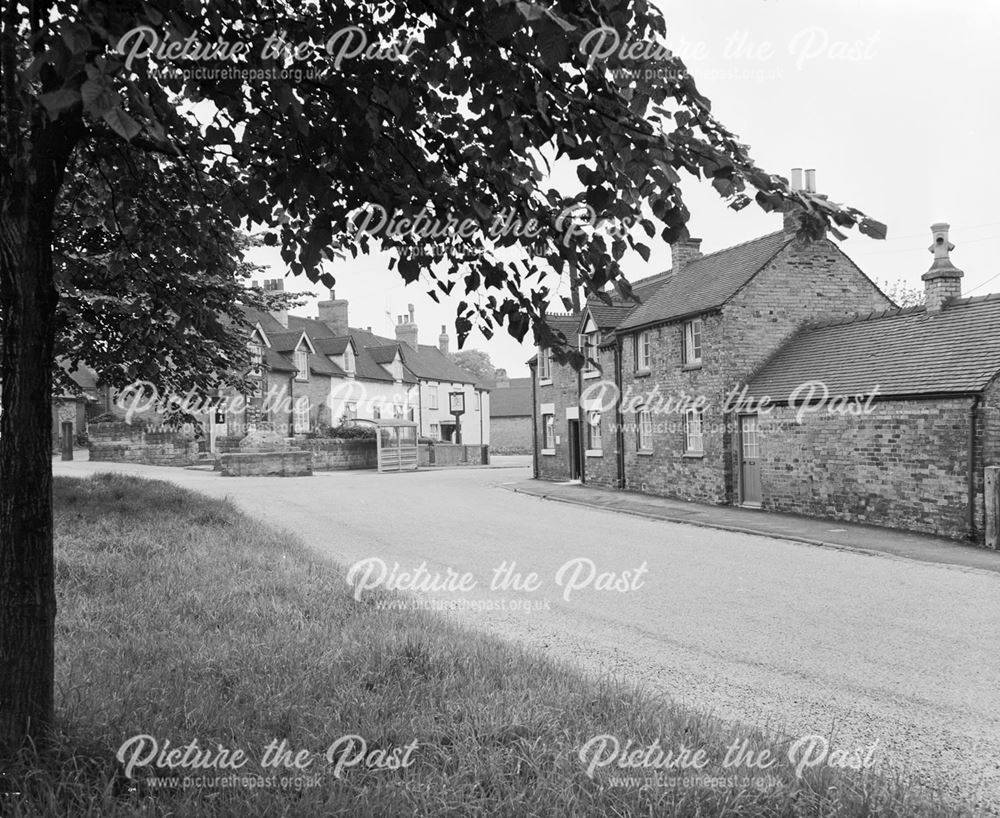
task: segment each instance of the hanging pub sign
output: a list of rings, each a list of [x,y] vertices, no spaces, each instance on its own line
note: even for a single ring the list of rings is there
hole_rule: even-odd
[[[449,395],[450,414],[457,416],[461,415],[465,413],[465,396],[464,392],[451,392]]]

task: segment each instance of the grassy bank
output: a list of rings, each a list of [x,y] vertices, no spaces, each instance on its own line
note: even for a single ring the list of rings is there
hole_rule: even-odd
[[[913,791],[868,774],[816,766],[799,778],[786,760],[787,746],[750,730],[739,730],[613,684],[595,685],[570,669],[461,629],[430,613],[380,608],[378,596],[355,601],[336,566],[312,558],[294,539],[243,516],[231,506],[162,483],[102,475],[92,480],[56,481],[58,616],[57,660],[59,732],[51,749],[8,763],[3,787],[20,795],[0,796],[0,814],[99,816],[162,815],[448,815],[909,816],[956,815],[955,810],[920,803]],[[615,783],[615,775],[647,775],[649,771],[602,768],[589,777],[578,748],[602,733],[642,746],[702,748],[712,761],[702,776],[733,775],[718,766],[732,740],[747,738],[752,749],[770,748],[780,763],[766,772],[778,786],[678,781],[684,771],[660,771],[673,782]],[[159,744],[245,751],[248,761],[237,771],[136,766],[130,779],[115,754],[124,741],[143,733]],[[290,756],[305,749],[313,762],[304,770],[261,768],[261,753],[274,740],[284,740]],[[352,734],[367,741],[366,759],[350,767],[361,746],[337,741]],[[182,777],[211,779],[187,787]]]

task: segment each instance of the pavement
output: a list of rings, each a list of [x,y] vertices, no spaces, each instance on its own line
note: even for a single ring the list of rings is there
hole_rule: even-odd
[[[381,564],[387,579],[396,578],[413,606],[436,610],[468,626],[573,665],[594,678],[610,678],[734,723],[767,727],[792,739],[818,733],[842,753],[875,750],[876,765],[947,799],[974,802],[976,814],[1000,814],[1000,630],[997,625],[1000,578],[996,571],[949,562],[871,555],[847,548],[820,548],[777,537],[656,518],[543,499],[510,489],[531,484],[529,468],[471,468],[380,475],[371,471],[329,472],[301,478],[226,478],[214,472],[79,461],[54,463],[55,474],[83,476],[107,470],[166,480],[231,501],[247,513],[293,534],[333,571],[346,575],[346,566]],[[413,588],[400,578],[422,570],[438,580],[451,572],[473,578],[465,588]]]
[[[737,507],[712,505],[657,497],[632,492],[601,489],[574,483],[559,483],[532,479],[504,485],[509,490],[553,501],[581,505],[612,512],[742,533],[754,534],[825,547],[844,549],[872,555],[888,556],[941,564],[946,564],[1000,573],[1000,552],[955,540],[873,526],[847,523]]]

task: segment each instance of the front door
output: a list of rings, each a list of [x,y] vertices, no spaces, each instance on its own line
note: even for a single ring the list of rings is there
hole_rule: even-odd
[[[760,506],[762,497],[761,488],[760,447],[758,428],[758,417],[754,415],[741,415],[740,420],[741,495],[742,504]]]
[[[568,444],[569,462],[570,480],[581,480],[580,439],[580,424],[579,420],[571,420],[568,420]]]

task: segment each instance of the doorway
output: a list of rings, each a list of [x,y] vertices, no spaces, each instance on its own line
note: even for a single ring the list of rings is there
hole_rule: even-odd
[[[760,454],[760,441],[757,415],[740,415],[740,497],[743,505],[760,508],[762,500]]]
[[[569,419],[568,422],[568,442],[569,464],[569,475],[571,480],[578,480],[582,479],[580,439],[580,420]]]

